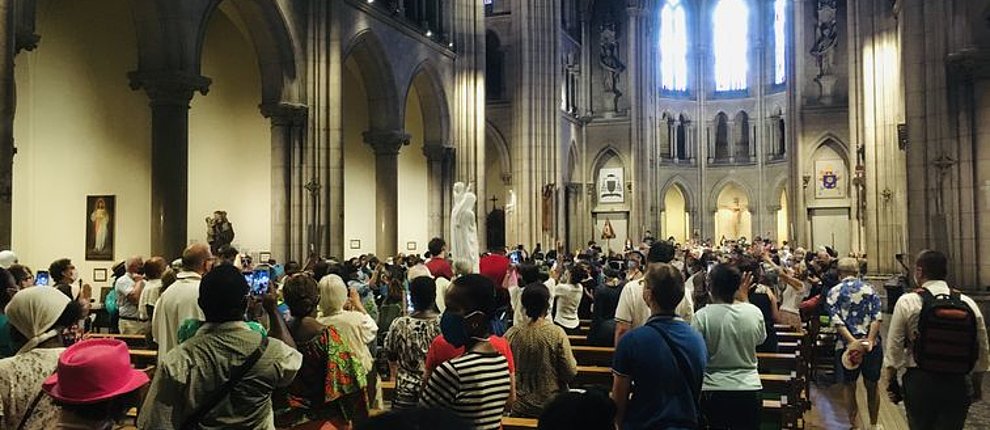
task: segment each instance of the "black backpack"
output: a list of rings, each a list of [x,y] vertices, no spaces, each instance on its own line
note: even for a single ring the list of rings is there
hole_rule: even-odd
[[[977,321],[975,313],[969,305],[961,299],[960,291],[951,290],[950,294],[933,295],[929,290],[922,288],[915,292],[923,299],[923,305],[918,322],[919,333],[914,345],[914,358],[919,369],[931,372],[951,374],[967,374],[972,370],[978,358]]]

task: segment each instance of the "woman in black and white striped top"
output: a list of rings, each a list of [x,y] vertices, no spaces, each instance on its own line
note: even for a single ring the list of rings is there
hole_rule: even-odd
[[[443,363],[432,373],[425,387],[420,401],[423,406],[444,408],[473,423],[474,428],[481,430],[491,429],[496,430],[501,427],[501,419],[510,397],[511,387],[508,363],[505,357],[498,353],[489,343],[489,318],[495,309],[495,285],[482,275],[466,275],[455,280],[446,295],[446,308],[441,321],[441,331],[446,341],[457,347],[464,346],[467,350],[462,356]]]

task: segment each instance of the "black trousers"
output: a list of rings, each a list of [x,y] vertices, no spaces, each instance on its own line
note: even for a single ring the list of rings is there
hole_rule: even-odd
[[[903,378],[903,393],[909,426],[911,430],[963,430],[971,401],[970,394],[970,382],[967,375],[951,375],[929,372],[915,368],[909,368]]]
[[[724,430],[756,430],[760,428],[761,420],[760,415],[762,404],[761,391],[703,391],[701,401],[701,410],[704,428]]]

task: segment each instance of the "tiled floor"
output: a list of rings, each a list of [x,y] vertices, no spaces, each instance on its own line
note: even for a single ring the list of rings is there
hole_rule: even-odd
[[[840,386],[821,387],[812,385],[811,395],[813,407],[811,411],[805,414],[806,428],[816,430],[828,430],[847,429],[851,428],[846,415],[846,409],[841,400]],[[887,430],[908,430],[903,404],[895,405],[885,398],[884,389],[880,386],[881,400],[879,418],[879,423]],[[990,398],[971,406],[965,429],[981,430],[990,429]],[[866,407],[866,393],[864,387],[860,381],[857,397],[860,408],[861,429],[868,429],[869,419]],[[990,377],[984,380],[984,393],[990,393]]]

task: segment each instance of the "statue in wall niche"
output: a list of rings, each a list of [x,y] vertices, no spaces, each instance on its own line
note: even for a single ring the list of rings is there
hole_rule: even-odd
[[[453,261],[466,261],[471,263],[472,271],[476,273],[478,269],[480,250],[477,233],[477,220],[475,212],[475,205],[477,201],[477,197],[473,191],[471,185],[466,185],[462,182],[456,182],[453,188],[453,205],[451,213],[451,246],[450,250]]]
[[[207,226],[207,241],[213,254],[217,255],[220,248],[230,245],[234,238],[235,234],[231,224],[227,218],[227,212],[218,210],[213,213],[213,215],[205,219]]]
[[[838,38],[837,9],[836,0],[817,0],[817,19],[815,44],[809,53],[816,58],[819,72],[815,80],[819,85],[820,89],[819,101],[825,104],[831,104],[833,97],[833,92],[837,79],[834,75],[835,60],[834,59]]]
[[[816,58],[819,69],[819,76],[832,75],[834,67],[834,54],[838,38],[837,11],[836,0],[818,0],[817,13],[816,40],[810,54]]]
[[[612,112],[618,112],[618,100],[624,94],[618,89],[619,83],[619,75],[625,71],[625,66],[621,61],[619,57],[619,48],[616,27],[616,23],[609,18],[600,26],[600,63],[605,72],[604,77],[605,92],[613,94]]]

